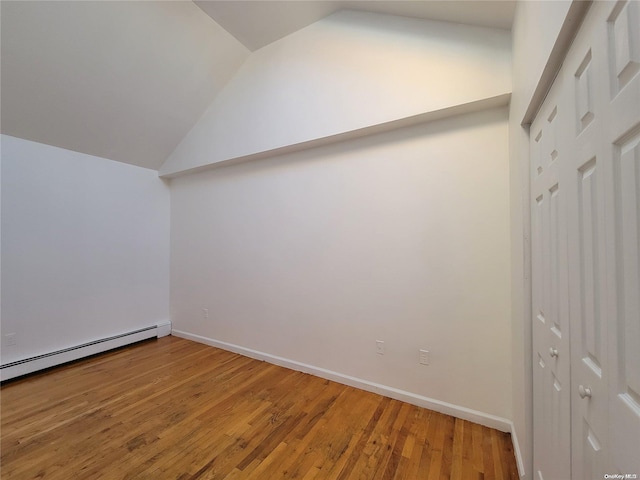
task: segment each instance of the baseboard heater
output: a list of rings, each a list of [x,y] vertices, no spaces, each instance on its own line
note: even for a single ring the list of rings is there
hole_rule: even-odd
[[[151,338],[169,335],[171,331],[171,322],[165,322],[160,324],[147,327],[105,338],[99,339],[79,345],[47,353],[0,365],[0,382],[20,376],[62,364],[85,357]]]

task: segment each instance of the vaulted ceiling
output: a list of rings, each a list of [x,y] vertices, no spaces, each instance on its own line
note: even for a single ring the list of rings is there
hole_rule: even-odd
[[[191,2],[141,2],[45,1],[39,2],[1,1],[1,107],[2,133],[149,168],[157,169],[191,128],[228,80],[249,54],[248,50]]]
[[[510,29],[516,1],[463,0],[395,1],[330,0],[316,1],[237,1],[195,0],[196,4],[249,49],[253,51],[317,21],[339,10],[359,10],[392,15],[459,23],[505,29]]]
[[[515,1],[209,1],[141,2],[3,1],[1,5],[1,129],[5,134],[157,170],[186,135],[252,52],[340,9],[351,9],[509,29],[512,20]]]

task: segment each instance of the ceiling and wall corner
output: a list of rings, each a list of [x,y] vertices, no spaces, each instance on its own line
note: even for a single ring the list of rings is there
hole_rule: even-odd
[[[154,169],[162,164],[249,54],[247,49],[191,2],[41,2],[1,1],[1,37],[2,133],[71,150]]]
[[[444,1],[440,0],[420,1],[385,0],[373,1],[315,0],[298,2],[286,1],[226,1],[194,0],[196,4],[219,24],[252,51],[259,49],[340,10],[350,10],[363,11],[428,20],[450,22],[510,30],[516,2],[508,0],[495,1],[487,0],[480,1],[476,0]]]
[[[262,47],[336,11],[346,9],[377,13],[391,23],[428,19],[496,28],[509,28],[515,5],[515,1],[358,1],[250,2],[200,1],[138,2],[4,1],[0,2],[1,16],[2,133],[13,136],[153,169],[159,169],[251,54],[250,50]],[[382,65],[378,73],[389,69]],[[233,36],[243,39],[244,45]]]
[[[310,142],[328,142],[347,134],[385,125],[404,119],[422,120],[420,115],[502,96],[502,105],[506,105],[511,88],[510,71],[510,33],[504,30],[350,10],[341,10],[254,52],[215,99],[205,114],[160,169],[161,176],[171,176],[215,164],[244,159],[251,156],[275,154],[284,148],[305,149]]]

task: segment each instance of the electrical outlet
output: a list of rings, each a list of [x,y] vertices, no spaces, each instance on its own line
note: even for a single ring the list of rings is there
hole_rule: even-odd
[[[376,340],[376,353],[380,355],[384,355],[385,351],[384,341],[378,340]]]
[[[209,317],[209,309],[207,308],[202,308],[202,314],[204,319],[208,319]]]
[[[16,335],[15,333],[5,334],[5,345],[8,346],[15,346],[17,343],[16,339]]]
[[[419,363],[423,365],[429,365],[429,350],[421,349],[419,351]]]

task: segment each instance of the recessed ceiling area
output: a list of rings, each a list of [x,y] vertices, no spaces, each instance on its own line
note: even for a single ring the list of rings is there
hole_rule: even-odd
[[[319,20],[341,9],[356,10],[393,15],[458,23],[504,29],[511,29],[516,1],[450,0],[422,1],[291,1],[235,1],[195,0],[196,4],[251,51],[256,50]]]

